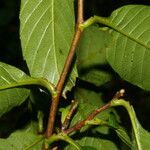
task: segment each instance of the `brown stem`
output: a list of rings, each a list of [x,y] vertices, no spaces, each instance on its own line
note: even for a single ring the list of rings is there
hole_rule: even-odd
[[[82,22],[83,24],[83,0],[78,0],[78,11],[77,22],[76,29],[69,52],[69,53],[66,60],[64,67],[59,80],[56,87],[57,95],[58,96],[53,97],[52,100],[50,111],[49,115],[47,128],[46,133],[46,138],[48,138],[52,135],[55,121],[56,114],[60,98],[62,94],[63,88],[65,82],[71,66],[72,62],[73,59],[75,54],[75,50],[79,41],[81,34],[82,31],[80,30],[79,26]]]
[[[96,115],[105,110],[111,107],[111,103],[110,102],[105,105],[95,110],[87,116],[87,118],[83,120],[78,122],[72,127],[62,132],[66,133],[64,134],[69,134],[75,131],[79,130],[86,125],[86,122],[92,120]]]
[[[66,117],[65,120],[62,125],[61,130],[63,131],[67,129],[70,123],[70,121],[72,117],[74,114],[74,113],[76,110],[78,106],[78,102],[74,100],[72,100],[71,106],[69,112]]]

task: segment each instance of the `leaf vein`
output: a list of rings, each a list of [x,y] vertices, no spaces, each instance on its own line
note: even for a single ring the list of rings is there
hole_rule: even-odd
[[[24,24],[22,24],[22,29],[21,27],[20,34],[21,34],[24,29],[26,24],[35,11],[37,8],[38,10],[38,8],[42,2],[42,0],[34,7],[34,9],[32,11],[25,20]]]
[[[33,68],[35,61],[36,58],[41,44],[43,39],[44,39],[44,37],[49,26],[52,22],[52,19],[47,25],[43,33],[42,34],[42,35],[39,41],[38,42],[37,48],[36,48],[32,57],[33,57],[33,60],[31,64],[31,73],[33,70]]]
[[[44,16],[46,12],[47,12],[50,7],[49,5],[46,10],[45,8],[45,10],[42,15],[41,15],[37,21],[34,25],[31,31],[29,37],[28,35],[28,39],[25,45],[24,52],[26,51],[28,44],[34,31],[40,21]]]

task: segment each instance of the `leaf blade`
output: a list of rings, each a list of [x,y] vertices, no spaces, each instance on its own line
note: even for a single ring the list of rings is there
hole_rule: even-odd
[[[142,127],[139,122],[137,118],[133,107],[129,104],[130,103],[122,99],[118,100],[115,99],[111,101],[111,106],[121,106],[125,107],[125,108],[127,111],[129,115],[131,122],[133,131],[132,142],[132,147],[130,147],[134,150],[145,150],[149,149],[150,145],[149,141],[150,137],[150,133],[144,129]]]
[[[19,130],[13,133],[6,139],[4,139],[0,138],[0,148],[1,150],[5,150],[7,146],[7,149],[14,150],[27,150],[32,148],[34,150],[40,150],[42,146],[42,140],[44,140],[44,138],[36,133],[36,126],[35,122],[31,122],[28,126],[24,127],[26,128],[22,130]]]
[[[65,0],[65,2],[61,3],[57,0],[51,0],[39,1],[35,0],[26,2],[26,3],[22,0],[20,16],[21,26],[20,32],[23,51],[23,54],[29,68],[31,76],[36,77],[43,77],[47,79],[52,83],[56,85],[60,76],[67,54],[69,50],[74,30],[74,19],[73,0],[69,1]],[[74,84],[77,74],[75,66],[72,71],[71,77],[69,78],[69,82],[67,85],[67,89],[70,89]]]
[[[24,102],[29,95],[29,90],[28,90],[24,88],[15,88],[13,89],[9,89],[1,91],[0,92],[0,104],[1,102],[0,109],[0,116],[7,112],[11,109],[16,106],[18,106]],[[11,86],[11,84],[16,84],[21,80],[27,77],[27,75],[22,71],[17,68],[14,67],[4,63],[0,62],[0,86],[1,90],[2,88]]]
[[[112,44],[110,44],[110,46],[107,50],[107,59],[110,64],[112,67],[121,77],[129,82],[142,88],[145,90],[149,90],[150,88],[149,79],[150,71],[148,66],[150,59],[150,53],[149,32],[150,32],[149,25],[150,18],[149,15],[149,10],[150,12],[149,6],[137,5],[128,5],[130,6],[125,6],[113,12],[111,16],[107,21],[109,21],[109,27],[113,28],[108,30],[113,37]]]

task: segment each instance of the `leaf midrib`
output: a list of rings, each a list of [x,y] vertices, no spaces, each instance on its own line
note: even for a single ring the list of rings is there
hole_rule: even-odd
[[[104,17],[94,16],[94,17],[96,21],[105,25],[109,27],[123,35],[135,42],[148,49],[150,49],[150,46],[147,45],[141,41],[137,39],[136,39],[126,32],[122,30],[116,26],[111,22],[110,17],[109,19]]]
[[[52,37],[53,41],[52,39],[53,44],[54,48],[53,46],[54,52],[54,57],[56,68],[57,73],[59,74],[59,72],[57,64],[57,60],[56,53],[57,55],[56,51],[55,38],[55,14],[54,16],[55,11],[54,8],[55,4],[55,0],[52,0],[52,15],[51,13],[52,17]],[[54,75],[55,75],[55,74],[54,73]],[[54,78],[53,77],[53,79],[54,79]]]

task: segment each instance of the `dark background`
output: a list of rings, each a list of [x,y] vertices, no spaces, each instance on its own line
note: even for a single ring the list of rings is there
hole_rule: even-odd
[[[21,66],[22,59],[20,42],[19,37],[19,19],[20,1],[18,0],[1,0],[0,3],[0,61],[4,62],[17,66]]]

